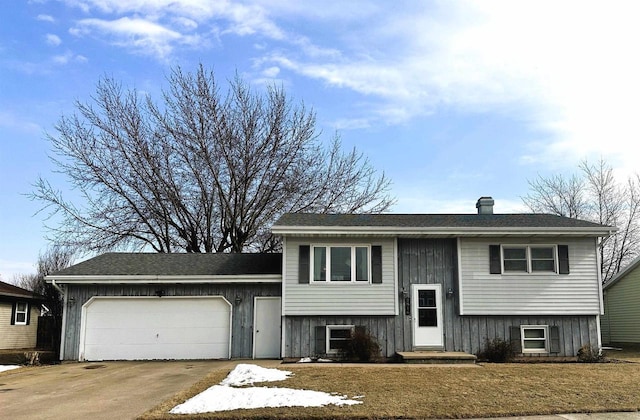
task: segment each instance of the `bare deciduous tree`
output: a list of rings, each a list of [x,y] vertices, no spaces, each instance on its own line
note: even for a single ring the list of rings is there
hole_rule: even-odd
[[[73,263],[74,251],[67,247],[55,245],[42,254],[39,255],[35,274],[25,274],[17,276],[14,281],[18,286],[42,295],[46,298],[45,304],[49,309],[52,316],[62,316],[62,306],[61,297],[58,291],[51,285],[45,282],[45,276],[68,267]]]
[[[530,193],[522,198],[525,205],[534,213],[549,213],[574,218],[582,219],[619,228],[617,233],[603,240],[600,245],[601,269],[603,281],[606,282],[623,268],[640,253],[640,176],[636,174],[623,183],[616,180],[612,167],[601,159],[597,164],[593,165],[584,160],[579,166],[580,173],[567,178],[561,175],[557,175],[546,178],[539,176],[534,181],[529,181]]]
[[[61,118],[55,127],[57,134],[49,136],[55,155],[54,162],[80,196],[81,205],[65,199],[59,191],[42,177],[37,181],[33,196],[61,218],[60,225],[51,227],[56,242],[96,252],[117,248],[150,248],[158,252],[239,252],[244,250],[271,251],[280,246],[269,233],[269,227],[284,212],[350,212],[373,213],[386,211],[395,201],[389,196],[390,181],[383,174],[379,175],[364,156],[355,150],[345,153],[338,138],[334,137],[328,148],[321,140],[315,128],[315,114],[303,105],[293,105],[281,88],[269,87],[263,95],[254,91],[238,77],[231,81],[227,92],[222,94],[212,73],[201,66],[196,73],[185,73],[178,67],[168,77],[169,87],[159,104],[133,90],[124,90],[115,80],[107,78],[99,82],[92,104],[76,103],[77,115]]]

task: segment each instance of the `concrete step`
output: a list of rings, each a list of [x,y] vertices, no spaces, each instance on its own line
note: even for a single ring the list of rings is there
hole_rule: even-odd
[[[475,364],[477,357],[474,355],[463,352],[431,351],[412,351],[408,352],[397,352],[397,354],[403,363],[434,364]]]

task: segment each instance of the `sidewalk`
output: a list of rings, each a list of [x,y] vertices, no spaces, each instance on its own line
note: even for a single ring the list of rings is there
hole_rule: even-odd
[[[474,420],[635,420],[640,419],[640,412],[611,412],[609,413],[597,413],[575,414],[542,415],[527,416],[505,417],[479,418]]]

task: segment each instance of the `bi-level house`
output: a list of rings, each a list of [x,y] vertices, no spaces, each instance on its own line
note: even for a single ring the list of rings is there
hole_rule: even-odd
[[[399,352],[426,349],[479,353],[488,339],[498,338],[513,342],[518,353],[524,355],[574,356],[582,345],[600,346],[599,318],[603,308],[597,249],[599,238],[611,234],[613,228],[579,220],[543,214],[493,214],[493,198],[483,197],[477,201],[477,214],[390,214],[368,215],[344,214],[285,214],[271,229],[283,239],[282,308],[283,322],[282,355],[291,357],[334,353],[355,326],[362,326],[381,343],[383,356],[390,357]]]
[[[396,353],[424,349],[479,353],[489,338],[512,341],[521,356],[574,356],[585,343],[599,348],[602,297],[597,250],[599,239],[612,233],[614,228],[579,220],[543,214],[493,214],[493,198],[484,197],[477,201],[477,214],[390,214],[368,215],[344,214],[284,214],[271,229],[283,240],[283,254],[104,254],[47,277],[65,293],[61,357],[68,360],[240,358],[333,356],[355,328],[363,328],[379,342],[384,357],[393,357]]]

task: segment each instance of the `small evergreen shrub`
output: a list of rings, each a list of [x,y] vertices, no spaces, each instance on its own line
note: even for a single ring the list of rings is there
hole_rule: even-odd
[[[343,355],[346,360],[353,360],[363,362],[367,362],[378,359],[380,356],[380,347],[375,338],[362,329],[355,329],[351,335],[351,339],[347,342],[343,351]]]
[[[578,362],[585,363],[597,363],[603,361],[604,359],[603,355],[599,352],[600,351],[589,344],[585,344],[578,350],[577,355]]]
[[[504,363],[513,359],[514,355],[513,347],[510,341],[506,341],[499,338],[497,338],[490,340],[486,340],[485,349],[477,354],[478,359],[494,363]]]

